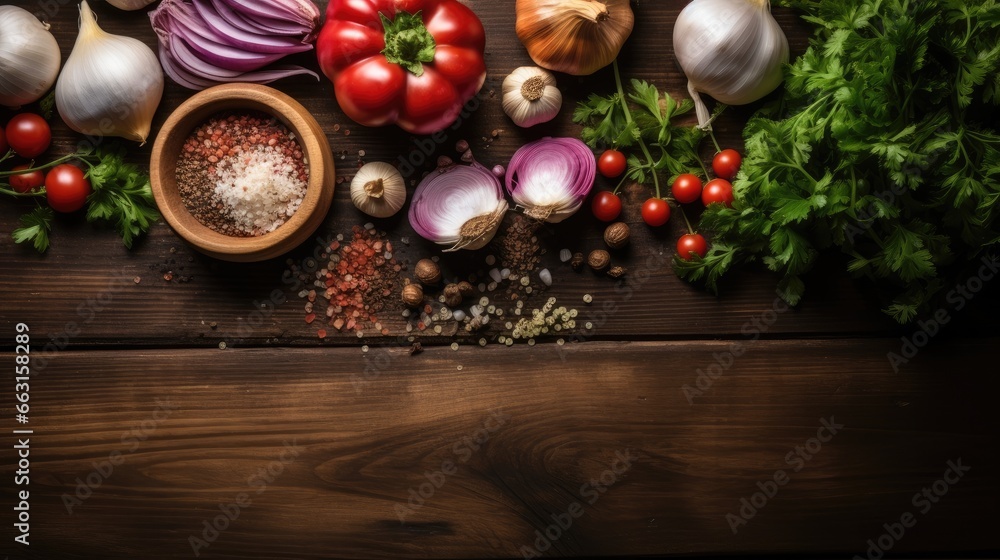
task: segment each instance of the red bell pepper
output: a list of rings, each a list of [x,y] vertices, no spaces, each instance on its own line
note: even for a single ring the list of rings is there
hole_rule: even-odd
[[[412,134],[429,134],[443,130],[457,119],[464,105],[481,89],[486,77],[484,27],[472,10],[456,0],[331,0],[327,10],[327,19],[318,39],[317,50],[320,67],[333,82],[337,99],[344,112],[354,121],[367,126],[382,126],[395,123]]]

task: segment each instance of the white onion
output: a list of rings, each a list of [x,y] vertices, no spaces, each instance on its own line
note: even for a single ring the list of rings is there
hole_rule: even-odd
[[[144,43],[134,38],[106,33],[99,27],[87,1],[80,3],[80,31],[73,49],[59,78],[56,88],[56,105],[62,119],[74,131],[95,137],[116,136],[144,143],[150,131],[153,116],[161,100],[164,86],[163,73],[155,55]]]
[[[695,102],[700,126],[710,129],[710,115],[698,92],[706,93],[720,102],[731,105],[743,105],[757,101],[777,88],[783,80],[783,66],[789,62],[789,47],[787,39],[770,12],[770,2],[766,0],[694,0],[683,9],[674,27],[673,42],[675,54],[680,65],[689,80],[688,89]]]
[[[0,104],[13,109],[40,99],[54,84],[58,75],[61,61],[61,53],[55,38],[48,30],[49,26],[40,22],[35,16],[22,8],[8,5],[0,7]]]

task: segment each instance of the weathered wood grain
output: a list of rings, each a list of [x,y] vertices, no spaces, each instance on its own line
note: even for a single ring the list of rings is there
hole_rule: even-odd
[[[549,556],[687,553],[863,553],[867,542],[906,511],[915,511],[911,496],[940,479],[950,459],[972,467],[897,543],[894,553],[983,551],[998,546],[989,512],[998,492],[997,422],[993,410],[998,378],[987,371],[996,339],[926,351],[896,375],[884,357],[893,346],[885,341],[756,342],[690,405],[682,390],[729,348],[725,343],[592,343],[559,351],[558,347],[433,349],[414,357],[402,349],[316,349],[69,352],[57,356],[32,382],[32,545],[24,558],[164,558],[191,555],[190,537],[244,491],[253,501],[210,546],[199,551],[204,558],[518,557],[552,521],[579,500],[584,511],[545,554]],[[782,469],[791,479],[734,537],[725,517]],[[785,456],[815,436],[823,418],[845,425],[796,472]],[[90,496],[67,512],[63,500],[116,450],[123,457]],[[580,488],[614,465],[618,451],[636,459],[591,506]],[[440,487],[399,521],[397,509],[448,460],[457,471],[437,480]],[[477,451],[465,446],[484,425],[494,430]],[[285,441],[302,448],[287,465],[280,462]],[[2,454],[2,476],[9,481],[14,469],[10,452]],[[262,488],[254,473],[270,465],[276,474]],[[497,411],[504,424],[486,422]],[[5,391],[0,399],[6,409],[12,401]]]
[[[637,208],[650,192],[637,186],[627,190],[625,219],[633,225],[633,248],[620,259],[632,270],[629,298],[606,279],[573,272],[555,259],[559,249],[588,250],[600,246],[602,228],[585,213],[540,235],[556,283],[548,293],[588,314],[597,327],[579,344],[502,347],[437,347],[413,357],[396,337],[403,325],[390,313],[390,338],[339,336],[322,344],[354,348],[287,348],[319,344],[290,288],[281,282],[284,260],[250,265],[223,264],[192,252],[162,223],[130,253],[110,231],[90,227],[78,217],[60,218],[47,256],[13,244],[8,235],[25,206],[0,203],[0,324],[5,332],[22,320],[32,327],[35,357],[31,392],[31,548],[12,548],[13,529],[7,517],[0,552],[15,558],[169,558],[193,555],[190,540],[242,494],[252,501],[200,555],[209,558],[318,558],[517,557],[577,501],[584,513],[543,552],[545,556],[706,555],[865,556],[868,543],[914,507],[913,496],[942,477],[950,459],[973,467],[894,546],[897,555],[994,557],[1000,548],[990,514],[1000,487],[999,426],[994,414],[997,291],[988,288],[913,360],[895,373],[885,355],[902,344],[869,285],[847,278],[834,256],[807,279],[810,291],[800,309],[775,315],[760,341],[752,342],[743,327],[770,320],[775,279],[753,268],[734,277],[718,299],[682,283],[655,256],[670,254],[682,224],[656,235],[640,224]],[[298,78],[274,84],[303,103],[325,127],[338,158],[340,178],[350,177],[363,149],[366,161],[410,159],[419,170],[466,138],[485,164],[505,163],[520,144],[543,135],[576,135],[568,109],[553,123],[525,133],[508,124],[494,93],[508,71],[531,62],[513,34],[514,0],[469,1],[487,27],[489,78],[479,108],[428,157],[419,140],[392,128],[368,130],[347,121],[333,100],[330,82]],[[686,83],[673,64],[670,27],[684,2],[638,0],[636,31],[622,55],[623,71],[682,97]],[[725,519],[780,469],[792,479],[736,535]],[[135,36],[156,48],[144,11],[125,13],[95,1],[101,25],[110,32]],[[77,33],[74,2],[17,2],[29,9],[61,4],[48,19],[67,58]],[[785,459],[830,417],[846,426],[797,472]],[[355,211],[342,184],[321,235],[337,235],[369,220]],[[417,239],[403,218],[381,222],[407,261],[433,254],[433,248]],[[592,91],[609,91],[611,74],[606,70],[587,78],[559,76],[568,108]],[[580,488],[612,467],[618,452],[638,457],[592,505]],[[401,524],[398,510],[447,460],[457,469]],[[0,459],[0,500],[10,514],[15,439],[8,432]],[[749,108],[730,109],[715,126],[721,143],[736,146]],[[807,31],[790,10],[774,10],[796,51],[803,50]],[[465,447],[495,410],[510,416],[479,449]],[[191,92],[169,83],[153,131]],[[292,300],[262,314],[261,325],[241,329],[275,289]],[[68,153],[80,139],[55,119],[53,153]],[[483,251],[467,262],[446,256],[444,266],[454,274],[482,268]],[[690,404],[683,387],[699,388],[699,372],[720,373]],[[146,165],[151,146],[129,147],[128,159]],[[79,481],[97,483],[92,495],[73,504]],[[190,283],[164,282],[161,267],[194,278]],[[302,447],[293,461],[281,463],[286,441]],[[747,352],[726,366],[731,343],[744,344]],[[0,407],[10,419],[14,397],[0,390]],[[268,348],[208,350],[219,343]],[[299,261],[314,250],[310,243],[289,256]],[[311,52],[294,61],[317,69]],[[579,303],[585,292],[597,296],[592,308]],[[42,352],[47,341],[72,350]],[[606,302],[619,310],[601,317]]]

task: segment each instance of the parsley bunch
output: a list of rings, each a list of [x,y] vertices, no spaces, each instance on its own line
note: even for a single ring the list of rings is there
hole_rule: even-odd
[[[89,222],[104,222],[113,225],[118,232],[127,248],[131,248],[136,238],[148,230],[160,216],[155,207],[148,176],[137,167],[124,161],[124,149],[118,145],[93,149],[85,149],[32,169],[47,169],[71,160],[77,160],[86,166],[85,174],[94,192],[87,198],[86,217]],[[31,242],[38,252],[45,252],[49,246],[49,236],[54,215],[50,208],[40,206],[21,217],[22,227],[14,230],[12,236],[16,243]],[[0,192],[19,197],[45,197],[44,190],[27,193],[17,193],[5,188],[0,183]],[[11,174],[11,172],[2,172],[0,177]]]
[[[734,189],[736,201],[732,209],[713,204],[703,215],[702,226],[714,231],[714,245],[704,259],[674,262],[679,275],[691,281],[703,281],[714,291],[720,278],[738,262],[758,261],[782,275],[778,291],[787,302],[797,305],[806,288],[800,277],[812,268],[822,251],[835,248],[849,256],[848,272],[875,279],[889,294],[885,312],[905,324],[927,309],[945,287],[955,282],[963,264],[977,261],[1000,241],[997,216],[1000,211],[1000,137],[993,128],[1000,103],[1000,5],[991,0],[919,2],[904,0],[787,0],[818,27],[807,51],[787,70],[783,101],[753,117],[745,128],[746,154]]]

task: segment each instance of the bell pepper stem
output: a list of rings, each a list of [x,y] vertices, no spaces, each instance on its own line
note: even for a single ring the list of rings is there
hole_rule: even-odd
[[[385,14],[380,14],[384,29],[384,37],[385,47],[382,52],[387,61],[401,66],[418,77],[423,75],[424,71],[423,65],[434,61],[436,50],[436,43],[434,38],[427,29],[419,11],[414,14],[399,11],[391,21]]]

